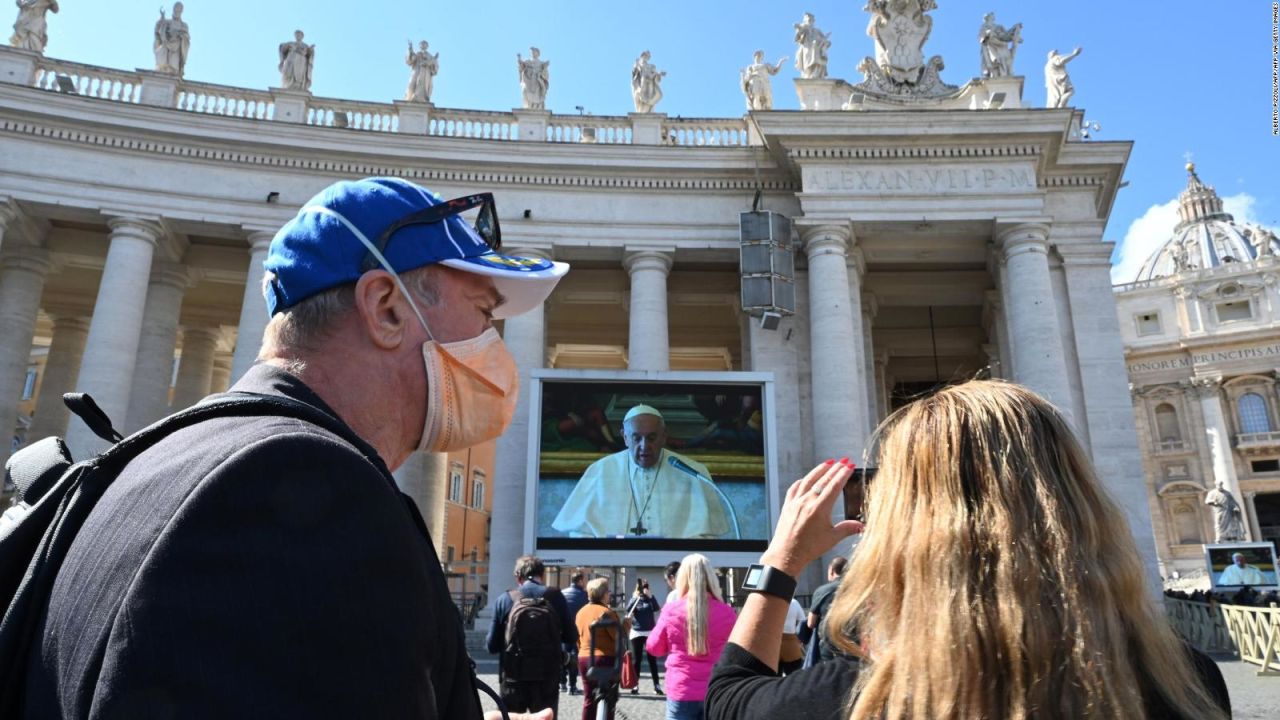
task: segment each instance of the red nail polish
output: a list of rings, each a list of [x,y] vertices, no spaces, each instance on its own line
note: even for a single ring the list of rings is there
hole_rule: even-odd
[[[847,456],[840,459],[840,463],[843,464],[847,464],[849,463],[849,459]]]
[[[837,462],[833,459],[829,459],[825,461],[825,465],[831,465]]]

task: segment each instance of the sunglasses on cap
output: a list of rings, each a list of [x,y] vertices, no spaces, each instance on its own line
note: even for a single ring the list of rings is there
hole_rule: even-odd
[[[443,202],[437,205],[416,211],[393,222],[373,242],[379,253],[385,254],[385,250],[392,236],[400,230],[413,225],[427,225],[441,222],[450,217],[477,207],[481,208],[471,228],[484,242],[491,252],[501,248],[501,233],[493,193],[484,192],[460,197]],[[369,271],[380,266],[373,252],[368,252],[365,257],[361,271]]]

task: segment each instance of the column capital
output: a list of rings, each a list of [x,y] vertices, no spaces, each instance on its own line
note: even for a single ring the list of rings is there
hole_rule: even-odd
[[[1190,379],[1189,383],[1193,392],[1201,399],[1214,398],[1220,397],[1220,391],[1223,380],[1222,376],[1198,376]]]
[[[109,216],[107,222],[113,239],[117,237],[129,237],[142,240],[156,247],[164,231],[158,219],[124,215]]]
[[[87,333],[91,323],[91,318],[86,315],[75,313],[64,313],[55,309],[51,314],[55,333],[59,329],[65,329],[76,330]]]
[[[833,223],[796,224],[800,235],[802,244],[808,258],[811,259],[819,255],[836,254],[846,257],[853,241],[852,230],[848,223]]]
[[[554,259],[554,253],[549,249],[536,248],[525,246],[526,247],[504,248],[502,252],[511,256],[545,260],[549,261]]]
[[[1111,265],[1110,259],[1114,247],[1114,243],[1079,243],[1077,244],[1055,244],[1055,249],[1065,265],[1072,266],[1104,266],[1109,269]]]
[[[997,231],[997,241],[1003,251],[1003,256],[1007,259],[1020,254],[1031,252],[1047,255],[1049,246],[1048,239],[1050,227],[1047,223],[1033,222],[1027,222],[1006,227]]]
[[[29,246],[13,246],[12,248],[6,247],[3,253],[0,253],[0,268],[7,270],[20,270],[44,276],[53,268],[54,262],[49,252],[41,248]]]
[[[674,256],[673,251],[647,249],[643,250],[629,250],[624,251],[623,267],[630,274],[644,270],[653,270],[660,271],[665,275],[669,274],[673,264]]]
[[[854,274],[858,279],[866,274],[866,265],[864,253],[861,248],[851,243],[846,253],[846,265]]]
[[[276,234],[276,230],[256,227],[243,227],[246,233],[246,240],[250,247],[250,253],[254,254],[267,251],[270,243]]]
[[[149,279],[149,284],[166,286],[184,291],[194,285],[196,280],[195,274],[187,266],[177,263],[154,261]]]
[[[6,195],[0,195],[0,233],[1,235],[8,225],[16,219],[21,216],[21,211],[13,199]]]
[[[182,329],[184,344],[189,340],[208,340],[215,343],[220,339],[222,333],[221,326],[197,322],[195,323],[184,323]]]

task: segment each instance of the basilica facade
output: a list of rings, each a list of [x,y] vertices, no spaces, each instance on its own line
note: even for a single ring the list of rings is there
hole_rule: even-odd
[[[267,317],[260,288],[263,258],[273,233],[312,195],[335,180],[374,175],[403,176],[445,196],[492,190],[501,212],[506,252],[566,260],[574,267],[542,309],[504,322],[502,332],[525,377],[536,368],[771,372],[782,488],[822,458],[862,455],[870,431],[896,406],[939,384],[992,375],[1026,384],[1063,408],[1128,517],[1154,579],[1156,563],[1143,462],[1126,384],[1125,358],[1103,233],[1132,145],[1087,140],[1077,108],[1025,108],[1022,77],[995,70],[958,87],[940,81],[941,60],[895,60],[856,85],[828,78],[819,32],[809,59],[823,70],[795,81],[803,111],[753,110],[744,117],[691,120],[648,111],[613,117],[448,109],[410,100],[384,104],[320,98],[300,89],[255,90],[196,82],[168,73],[92,67],[22,49],[0,48],[0,417],[13,418],[20,443],[64,432],[78,458],[99,446],[57,401],[65,390],[87,391],[128,432],[235,381],[254,360]],[[739,215],[755,206],[793,221],[795,309],[771,324],[741,308]],[[491,587],[505,587],[523,539],[529,410],[525,398],[483,473],[482,508],[493,507],[486,539]],[[450,460],[418,456],[397,473],[435,530],[445,521]]]
[[[1116,298],[1149,493],[1152,520],[1163,575],[1197,575],[1204,570],[1203,544],[1221,540],[1280,541],[1280,398],[1275,387],[1280,366],[1280,292],[1277,286],[1280,246],[1274,234],[1262,227],[1238,222],[1224,210],[1221,198],[1188,166],[1188,184],[1179,197],[1179,221],[1164,244],[1145,262],[1134,282],[1116,286]],[[1213,509],[1205,506],[1206,495],[1217,486],[1230,494],[1241,510],[1244,537],[1221,538]]]

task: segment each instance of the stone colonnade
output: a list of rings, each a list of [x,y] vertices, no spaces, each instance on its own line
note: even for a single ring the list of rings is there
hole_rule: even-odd
[[[261,291],[262,264],[272,233],[256,229],[246,233],[248,279],[233,363],[220,366],[214,353],[221,331],[214,325],[180,324],[183,295],[200,278],[197,271],[161,256],[166,231],[160,218],[119,215],[108,217],[108,246],[96,299],[91,309],[44,305],[45,280],[58,269],[54,258],[29,228],[37,225],[13,204],[0,204],[0,338],[0,417],[15,418],[33,343],[38,312],[43,309],[53,322],[53,332],[27,443],[52,435],[65,435],[74,458],[86,458],[106,446],[81,423],[71,422],[60,395],[73,390],[90,393],[123,434],[134,431],[235,381],[256,357],[267,318]],[[168,397],[180,332],[182,355],[172,403]],[[10,442],[0,443],[0,464],[10,456]]]

